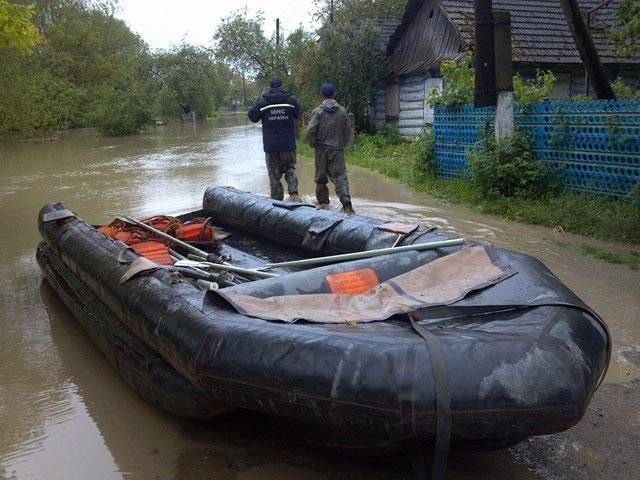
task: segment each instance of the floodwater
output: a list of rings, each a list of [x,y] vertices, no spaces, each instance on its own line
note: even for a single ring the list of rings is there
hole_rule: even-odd
[[[205,125],[156,126],[141,135],[124,138],[102,138],[92,131],[66,132],[41,140],[0,144],[0,250],[2,254],[0,274],[0,479],[234,479],[238,480],[347,479],[412,479],[409,463],[405,455],[359,459],[347,458],[311,449],[277,434],[255,413],[239,413],[214,421],[192,422],[167,414],[138,397],[119,377],[45,282],[33,257],[39,236],[36,225],[37,212],[45,202],[59,201],[91,223],[107,222],[118,212],[140,216],[163,213],[176,213],[199,207],[205,188],[210,185],[228,185],[261,194],[269,193],[259,127],[245,124],[242,116],[222,119]],[[614,341],[612,364],[603,387],[595,396],[587,417],[571,431],[527,442],[514,449],[485,453],[453,452],[449,464],[449,479],[495,479],[575,478],[604,478],[603,472],[614,472],[615,478],[631,478],[638,473],[633,444],[637,446],[640,364],[640,271],[604,262],[578,253],[586,240],[542,228],[516,224],[446,205],[369,171],[350,166],[349,175],[356,210],[361,214],[398,221],[436,225],[444,232],[484,240],[538,257],[608,322]],[[299,159],[300,192],[313,202],[312,161]],[[612,442],[592,438],[627,434],[631,445],[608,452]],[[628,474],[618,466],[608,470],[602,462],[630,465]],[[610,399],[619,402],[610,417],[606,408]],[[562,463],[571,465],[570,474],[558,473]]]

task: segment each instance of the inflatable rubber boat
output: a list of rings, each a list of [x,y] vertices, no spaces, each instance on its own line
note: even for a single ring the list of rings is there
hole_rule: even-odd
[[[487,244],[454,241],[425,226],[395,224],[376,219],[317,209],[311,205],[278,201],[229,188],[213,187],[205,191],[202,209],[175,217],[183,227],[198,217],[199,239],[152,238],[167,247],[170,261],[162,261],[110,232],[116,227],[91,225],[57,202],[43,206],[38,223],[42,238],[36,255],[45,277],[128,384],[153,403],[179,416],[207,419],[239,408],[262,412],[283,430],[312,444],[354,454],[388,451],[435,442],[436,451],[445,456],[449,443],[491,446],[509,445],[530,436],[563,431],[579,421],[605,373],[610,357],[610,339],[605,323],[537,259]],[[120,223],[140,227],[153,236],[157,226],[126,217]]]

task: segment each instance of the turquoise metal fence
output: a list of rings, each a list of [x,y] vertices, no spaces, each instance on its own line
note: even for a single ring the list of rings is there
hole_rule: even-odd
[[[590,101],[586,102],[556,101],[544,102],[526,106],[516,106],[515,113],[516,125],[526,131],[533,140],[533,150],[536,158],[548,166],[564,183],[569,189],[620,198],[625,197],[640,179],[640,100],[619,100],[615,101]],[[492,132],[494,121],[494,112],[492,108],[476,109],[469,105],[452,109],[436,108],[434,126],[436,156],[436,173],[439,178],[455,178],[463,174],[467,166],[465,154],[479,140]]]

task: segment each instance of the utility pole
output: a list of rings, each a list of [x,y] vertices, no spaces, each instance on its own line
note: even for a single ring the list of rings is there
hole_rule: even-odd
[[[279,47],[280,41],[279,42],[280,34],[279,36],[280,28],[280,23],[279,18],[276,18],[276,47]]]
[[[504,138],[512,137],[515,133],[514,106],[513,81],[512,54],[511,29],[511,16],[509,11],[493,11],[495,40],[495,76],[497,99],[495,121],[495,133],[497,142]]]
[[[242,85],[244,106],[248,105],[247,104],[246,91],[245,78],[245,74],[243,69],[242,74]]]
[[[478,107],[491,106],[496,106],[495,77],[494,27],[493,21],[492,6],[492,0],[474,0],[475,14],[475,81],[474,106]]]
[[[330,0],[330,23],[332,24],[334,21],[334,0]]]
[[[561,5],[568,24],[573,35],[576,46],[589,77],[593,85],[597,98],[608,100],[616,98],[598,54],[584,19],[578,5],[577,0],[560,0]]]

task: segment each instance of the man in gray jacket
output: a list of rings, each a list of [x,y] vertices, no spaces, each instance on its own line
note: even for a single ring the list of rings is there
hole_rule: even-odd
[[[315,150],[315,170],[316,196],[319,208],[324,209],[329,209],[329,192],[327,187],[328,179],[334,182],[336,193],[342,204],[342,212],[348,214],[355,214],[351,201],[344,157],[344,148],[350,137],[351,131],[346,110],[335,101],[336,88],[330,83],[324,83],[321,88],[323,99],[322,103],[314,110],[307,128],[307,141]]]

